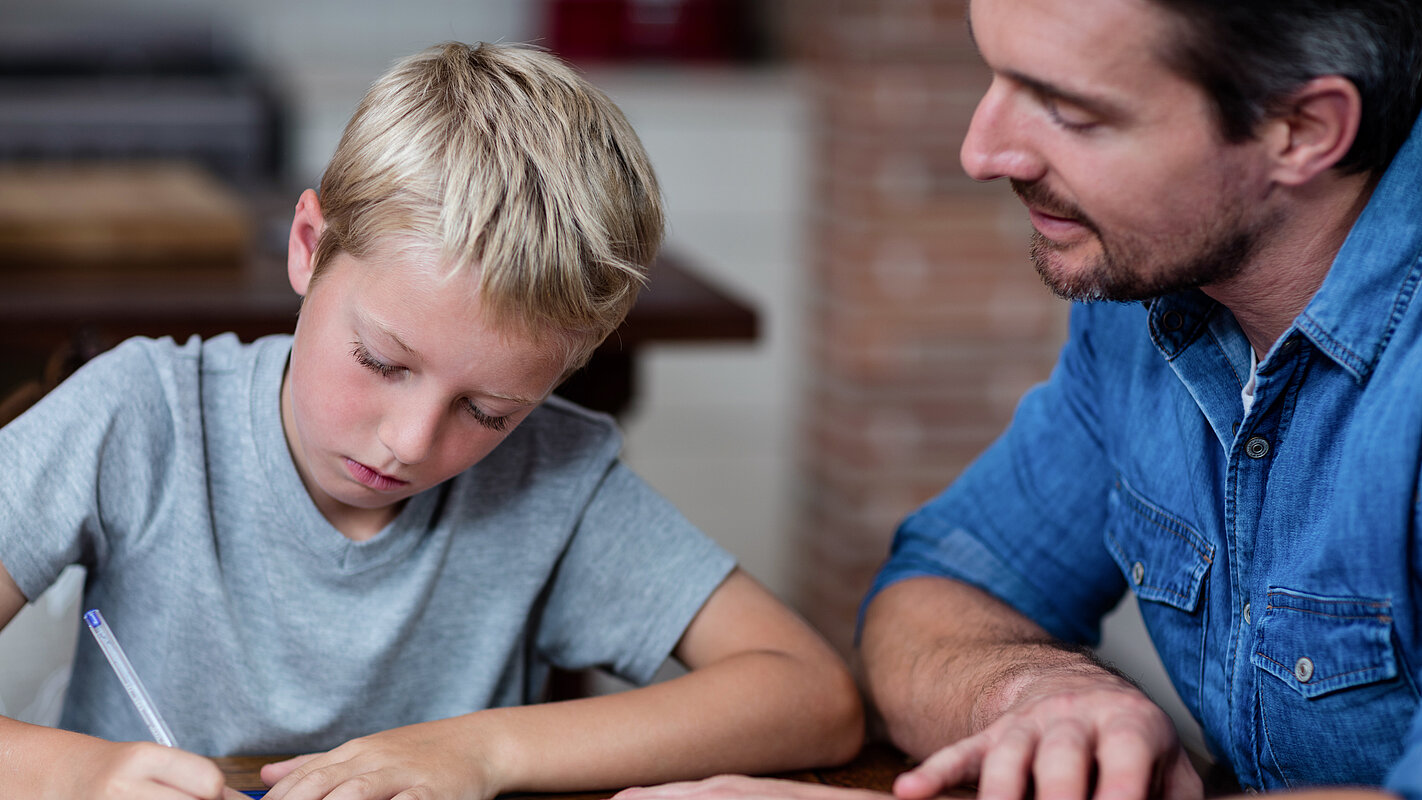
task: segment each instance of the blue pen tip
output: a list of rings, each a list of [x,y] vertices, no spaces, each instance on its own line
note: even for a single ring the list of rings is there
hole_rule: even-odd
[[[98,611],[95,609],[87,611],[84,615],[84,620],[90,628],[95,628],[100,626],[101,622],[101,618]]]

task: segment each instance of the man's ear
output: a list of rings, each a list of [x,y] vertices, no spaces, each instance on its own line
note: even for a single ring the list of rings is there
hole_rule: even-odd
[[[305,297],[313,274],[317,244],[325,225],[318,197],[313,190],[307,189],[301,195],[295,209],[288,243],[288,276],[291,285],[298,295]]]
[[[1265,139],[1275,163],[1271,175],[1279,183],[1292,186],[1303,185],[1337,164],[1348,152],[1356,138],[1361,118],[1361,98],[1355,84],[1340,76],[1323,76],[1314,79],[1292,94],[1282,107],[1265,121]]]

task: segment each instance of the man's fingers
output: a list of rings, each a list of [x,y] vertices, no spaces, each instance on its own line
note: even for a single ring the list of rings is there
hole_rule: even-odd
[[[1023,725],[1005,730],[999,734],[996,742],[984,755],[978,783],[978,800],[1022,800],[1028,794],[1031,769],[1039,742],[1037,732]]]
[[[934,753],[914,768],[901,774],[895,779],[892,789],[894,795],[901,800],[922,800],[938,795],[951,788],[978,779],[985,745],[982,737],[971,737]]]
[[[1204,796],[1203,781],[1186,755],[1182,751],[1175,764],[1165,772],[1159,794],[1162,800],[1201,800]]]
[[[1054,727],[1043,734],[1032,767],[1036,796],[1040,800],[1084,800],[1091,796],[1090,781],[1095,759],[1093,738],[1081,724],[1062,724]]]
[[[1153,776],[1157,769],[1164,769],[1168,753],[1160,754],[1144,733],[1133,726],[1104,732],[1096,754],[1098,769],[1096,800],[1144,800],[1149,796]]]

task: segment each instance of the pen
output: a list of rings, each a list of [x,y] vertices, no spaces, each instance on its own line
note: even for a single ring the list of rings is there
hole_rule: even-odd
[[[151,698],[98,609],[91,609],[84,614],[84,620],[118,677],[131,700],[156,741],[164,746],[177,747],[170,729],[159,714]]]

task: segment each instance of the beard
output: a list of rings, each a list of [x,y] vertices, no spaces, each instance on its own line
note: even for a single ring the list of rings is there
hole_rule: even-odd
[[[1100,252],[1083,264],[1070,268],[1063,262],[1065,249],[1036,231],[1031,235],[1030,254],[1035,267],[1046,286],[1057,296],[1074,301],[1142,301],[1185,290],[1212,285],[1236,277],[1254,253],[1266,224],[1250,221],[1237,192],[1220,191],[1221,200],[1234,200],[1215,207],[1212,216],[1193,229],[1164,239],[1149,240],[1129,232],[1108,235],[1078,207],[1058,198],[1040,183],[1025,183],[1014,179],[1010,181],[1014,191],[1026,203],[1052,215],[1073,220],[1089,230],[1100,244]]]

